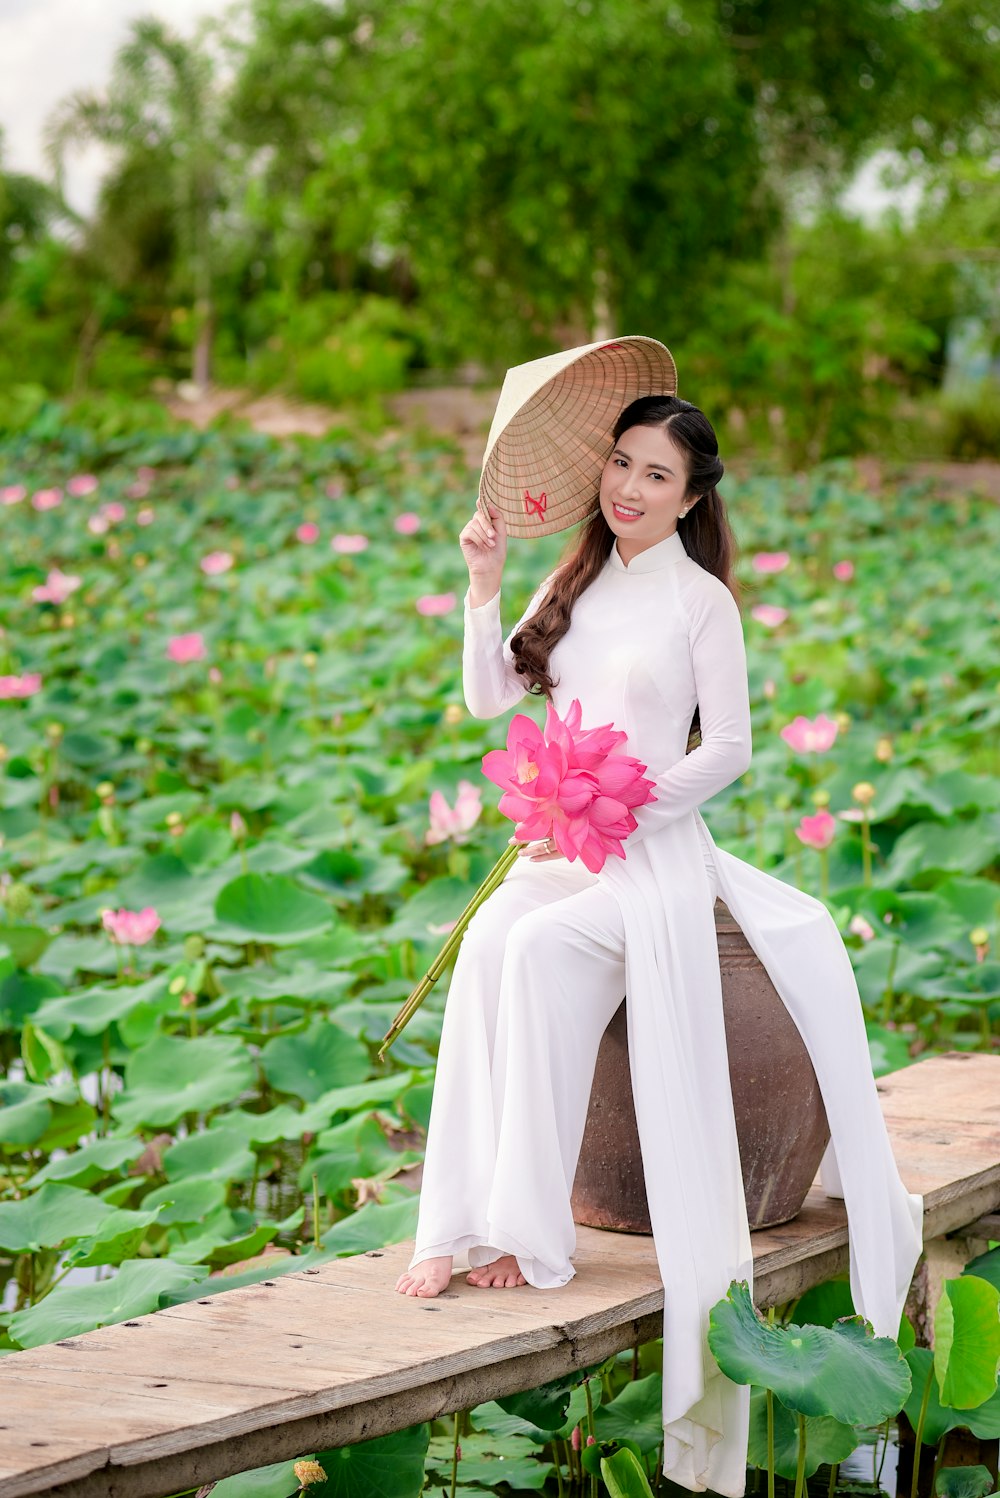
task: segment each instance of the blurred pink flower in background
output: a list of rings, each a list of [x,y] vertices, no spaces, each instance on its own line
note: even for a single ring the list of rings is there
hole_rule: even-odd
[[[758,552],[752,558],[752,567],[756,572],[770,574],[782,571],[788,564],[790,560],[790,554],[786,552]]]
[[[221,670],[215,666],[211,666],[208,671],[208,680],[214,685],[218,685],[222,682],[223,678]]]
[[[320,534],[318,525],[313,522],[304,522],[297,527],[295,534],[296,538],[301,542],[305,544],[314,544],[318,539]]]
[[[58,488],[48,488],[36,491],[31,500],[32,507],[37,511],[47,511],[59,506],[62,500],[62,490]]]
[[[402,535],[412,535],[419,531],[421,524],[419,515],[414,512],[403,512],[397,516],[393,523],[395,532]]]
[[[325,488],[326,496],[332,499],[338,499],[344,496],[346,492],[346,486],[343,480],[337,479],[328,482]]]
[[[122,907],[117,911],[107,908],[101,912],[102,925],[115,942],[120,944],[141,945],[149,941],[162,923],[154,907],[148,906],[139,911],[132,911]]]
[[[481,791],[467,779],[461,779],[458,784],[454,808],[450,807],[441,791],[435,790],[431,795],[429,803],[430,826],[425,839],[427,844],[435,844],[451,837],[460,842],[465,840],[463,836],[478,820],[482,811]]]
[[[836,830],[836,820],[830,812],[822,808],[812,816],[804,815],[795,829],[796,836],[807,846],[820,850],[828,847],[832,841]]]
[[[838,726],[835,720],[821,713],[813,720],[799,714],[792,722],[781,729],[780,734],[784,741],[796,752],[807,753],[812,752],[821,753],[827,751],[835,741],[838,731]]]
[[[88,474],[72,476],[66,484],[67,493],[74,497],[82,497],[94,492],[98,487],[98,480],[94,475]]]
[[[752,617],[768,627],[774,627],[781,624],[788,616],[788,610],[779,606],[764,603],[754,606],[751,610]]]
[[[23,485],[11,485],[0,488],[0,504],[7,506],[22,502],[27,495],[27,488]]]
[[[32,696],[40,690],[42,679],[40,673],[26,673],[22,676],[8,675],[0,676],[0,700],[21,699]]]
[[[233,555],[229,551],[215,550],[202,557],[199,566],[206,575],[219,575],[226,572],[232,568],[234,561]]]
[[[777,691],[776,684],[772,678],[766,678],[762,688],[765,699],[770,700],[774,699]]]
[[[157,471],[154,467],[147,465],[140,465],[137,471],[137,479],[143,482],[149,483],[156,477]]]
[[[129,485],[125,491],[128,497],[132,499],[140,499],[146,496],[149,490],[150,486],[148,482],[140,479]]]
[[[874,936],[874,929],[866,919],[859,914],[855,914],[851,919],[848,930],[853,934],[860,935],[865,942],[871,940]]]
[[[87,527],[90,532],[94,534],[103,534],[110,528],[110,522],[108,518],[102,514],[92,514],[87,521]]]
[[[152,506],[145,506],[138,511],[135,518],[138,525],[142,526],[146,526],[152,523],[155,517],[155,511]]]
[[[61,604],[81,585],[82,579],[78,576],[66,574],[56,568],[49,571],[45,584],[39,585],[33,589],[32,596],[34,601]]]
[[[359,533],[351,534],[337,533],[331,540],[331,548],[336,552],[344,554],[360,553],[367,549],[369,541],[367,536]]]
[[[125,519],[127,514],[126,507],[119,501],[108,501],[101,506],[100,512],[103,517],[111,523],[117,523]]]
[[[421,615],[428,616],[444,615],[452,611],[456,605],[456,596],[452,591],[438,595],[424,595],[416,600],[416,608]]]
[[[248,828],[244,819],[237,809],[231,812],[230,823],[230,832],[232,837],[238,841],[246,838],[248,832]]]
[[[834,576],[839,580],[848,581],[854,576],[854,563],[850,560],[842,560],[833,564],[832,571]]]
[[[207,654],[202,634],[198,632],[191,632],[170,638],[167,648],[168,657],[173,661],[179,663],[187,663],[204,658]]]

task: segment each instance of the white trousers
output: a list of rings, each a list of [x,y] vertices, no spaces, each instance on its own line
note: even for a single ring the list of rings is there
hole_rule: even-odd
[[[618,899],[581,862],[561,859],[537,863],[520,856],[502,883],[471,919],[457,956],[446,1003],[435,1077],[411,1269],[430,1256],[467,1254],[469,1264],[476,1268],[512,1252],[527,1283],[539,1288],[557,1288],[572,1279],[576,1232],[570,1202],[601,1037],[625,995],[624,931]],[[701,842],[714,904],[716,881],[709,846]]]

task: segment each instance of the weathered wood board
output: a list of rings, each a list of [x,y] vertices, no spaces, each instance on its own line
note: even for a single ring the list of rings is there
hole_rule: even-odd
[[[413,1253],[411,1241],[239,1289],[0,1359],[0,1498],[49,1493],[60,1498],[156,1498],[249,1468],[372,1437],[537,1384],[661,1333],[663,1292],[651,1238],[579,1227],[575,1279],[556,1291],[475,1289],[458,1270],[448,1291],[431,1301],[397,1295],[393,1284]],[[925,1240],[967,1225],[1000,1207],[1000,1056],[949,1052],[878,1080],[878,1088],[900,1171],[908,1188],[925,1195]],[[848,1266],[845,1205],[814,1187],[795,1221],[754,1234],[755,1300],[760,1307],[786,1301]]]

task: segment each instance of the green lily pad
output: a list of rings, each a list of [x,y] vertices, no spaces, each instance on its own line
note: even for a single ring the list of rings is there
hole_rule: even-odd
[[[211,1490],[212,1498],[290,1498],[301,1490],[294,1472],[295,1460],[289,1460],[241,1473],[214,1483]]]
[[[823,1464],[831,1464],[843,1460],[856,1448],[858,1441],[853,1425],[840,1422],[830,1417],[809,1416],[805,1417],[806,1432],[805,1476],[810,1476]],[[796,1478],[799,1449],[798,1418],[779,1398],[773,1398],[774,1431],[774,1471],[789,1480]],[[766,1469],[768,1464],[766,1389],[754,1388],[751,1393],[748,1459],[755,1466]]]
[[[963,1275],[973,1274],[988,1281],[1000,1291],[1000,1246],[999,1246],[980,1255],[969,1261],[962,1271]]]
[[[935,1314],[934,1331],[934,1366],[942,1402],[958,1409],[974,1408],[992,1396],[997,1384],[997,1367],[1000,1360],[1000,1292],[988,1281],[975,1275],[965,1275],[945,1280]]]
[[[870,1325],[859,1316],[840,1320],[831,1328],[766,1322],[755,1310],[746,1281],[732,1282],[727,1297],[711,1308],[708,1343],[721,1368],[733,1381],[771,1387],[790,1409],[805,1414],[830,1416],[846,1424],[875,1425],[898,1411],[909,1391],[910,1373],[893,1340],[873,1337]]]
[[[112,1211],[95,1234],[84,1238],[72,1248],[67,1257],[67,1263],[80,1267],[91,1265],[116,1265],[136,1255],[150,1225],[158,1220],[159,1209],[135,1211],[123,1207]]]
[[[215,903],[215,916],[219,930],[231,932],[239,940],[258,940],[280,945],[292,943],[325,931],[335,919],[334,912],[327,901],[303,889],[287,876],[249,873],[231,881],[220,890]]]
[[[47,1182],[35,1193],[18,1201],[0,1202],[0,1247],[14,1253],[37,1252],[44,1248],[53,1247],[95,1232],[113,1213],[113,1209],[98,1198],[76,1187]]]
[[[260,1060],[266,1077],[275,1090],[312,1102],[333,1088],[363,1081],[371,1065],[367,1047],[333,1023],[317,1018],[304,1030],[296,1034],[279,1036],[262,1048]]]
[[[418,1498],[424,1484],[424,1465],[430,1437],[430,1425],[425,1422],[392,1434],[349,1446],[317,1453],[316,1458],[327,1472],[328,1480],[324,1486],[314,1490],[318,1498]]]
[[[164,1226],[199,1223],[224,1203],[227,1193],[227,1181],[216,1177],[197,1177],[193,1176],[170,1182],[147,1193],[142,1204],[144,1208],[162,1207],[158,1222]]]
[[[256,1158],[249,1148],[241,1131],[231,1130],[225,1126],[230,1115],[222,1115],[220,1121],[214,1126],[181,1139],[167,1148],[163,1155],[163,1169],[168,1181],[177,1181],[187,1176],[202,1178],[215,1178],[226,1182],[245,1179],[253,1174]]]
[[[130,1164],[142,1154],[146,1146],[143,1140],[135,1137],[110,1136],[83,1146],[64,1156],[51,1159],[25,1183],[28,1188],[38,1187],[46,1181],[56,1181],[67,1184],[71,1183],[81,1188],[90,1187],[110,1175],[117,1174],[122,1166]]]
[[[994,1480],[990,1470],[980,1464],[953,1468],[940,1468],[935,1483],[935,1494],[940,1498],[985,1498],[993,1492]]]
[[[611,1403],[602,1404],[595,1414],[594,1425],[595,1435],[599,1441],[628,1439],[636,1443],[643,1454],[655,1450],[663,1441],[662,1406],[663,1375],[654,1372],[641,1379],[630,1381]]]
[[[8,1333],[15,1345],[21,1348],[36,1347],[97,1328],[118,1323],[156,1310],[163,1294],[204,1277],[205,1269],[177,1264],[165,1259],[134,1259],[123,1262],[113,1278],[88,1285],[59,1285],[34,1307],[12,1314],[8,1326]]]
[[[204,1112],[230,1102],[254,1082],[255,1074],[252,1062],[238,1041],[212,1035],[185,1039],[161,1034],[130,1056],[125,1069],[125,1090],[112,1102],[112,1112],[124,1127],[172,1124],[187,1112]]]
[[[324,1249],[334,1248],[339,1255],[354,1254],[406,1240],[414,1235],[418,1216],[418,1197],[414,1192],[412,1199],[390,1204],[369,1202],[334,1225],[320,1236]]]

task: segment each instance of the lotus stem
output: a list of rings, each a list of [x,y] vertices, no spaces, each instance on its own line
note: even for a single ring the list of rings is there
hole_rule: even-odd
[[[933,1376],[933,1364],[931,1364],[923,1392],[915,1433],[915,1440],[911,1488],[911,1498],[916,1498],[917,1492],[923,1429],[931,1391],[931,1383]]]
[[[839,1473],[839,1463],[835,1463],[831,1466],[828,1490],[828,1498],[834,1498],[836,1490]]]
[[[386,1051],[403,1029],[431,989],[459,946],[465,931],[475,911],[501,883],[518,856],[520,844],[512,842],[503,852],[497,862],[476,891],[456,922],[441,949],[420,981],[414,988],[395,1017],[378,1050],[378,1060],[384,1060]]]
[[[460,1411],[456,1411],[454,1419],[453,1459],[452,1464],[450,1498],[455,1498],[457,1482],[457,1471],[459,1455]]]
[[[320,1221],[318,1177],[317,1172],[312,1172],[312,1195],[313,1217],[313,1233],[314,1247],[317,1252],[321,1250],[320,1231],[319,1223]]]
[[[802,1498],[805,1478],[806,1434],[805,1416],[799,1411],[797,1418],[799,1443],[798,1458],[794,1494],[794,1498]]]
[[[768,1498],[774,1498],[775,1489],[774,1474],[774,1419],[773,1392],[769,1387],[766,1391],[767,1421],[768,1464]]]

